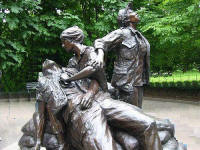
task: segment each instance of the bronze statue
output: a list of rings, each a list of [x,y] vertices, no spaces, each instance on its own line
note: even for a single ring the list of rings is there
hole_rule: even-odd
[[[107,89],[107,84],[103,69],[96,69],[89,66],[89,64],[93,63],[91,59],[95,59],[96,55],[94,48],[86,46],[82,44],[84,36],[83,31],[76,26],[74,27],[66,29],[68,30],[63,31],[61,35],[62,45],[66,50],[68,52],[72,52],[76,55],[70,60],[69,66],[76,68],[80,71],[82,71],[86,72],[82,74],[81,72],[76,74],[76,78],[72,78],[75,80],[77,77],[80,79],[87,75],[89,73],[93,73],[93,80],[91,80],[90,87],[88,91],[82,96],[81,105],[82,109],[84,109],[89,108],[92,103],[93,96],[95,95],[98,87],[97,85],[97,81],[99,81],[99,83],[104,91],[108,90]],[[60,145],[60,149],[63,149],[65,147],[63,134],[63,130],[60,122],[57,118],[57,116],[59,112],[67,103],[65,95],[62,99],[62,103],[61,104],[54,100],[44,102],[43,98],[40,95],[42,94],[36,94],[38,95],[37,102],[38,111],[38,115],[34,117],[34,122],[37,127],[37,140],[36,149],[40,147],[44,125],[45,118],[44,120],[44,118],[45,108],[48,113],[51,123],[53,126],[54,132],[56,132],[59,139]],[[43,69],[45,70],[44,75],[52,74],[51,73],[52,70],[48,70],[50,69],[52,64],[48,62],[48,65],[44,63]],[[63,74],[60,78],[65,77],[66,74]],[[59,69],[58,67],[54,67],[54,69]],[[81,70],[85,67],[87,67],[83,70]]]
[[[59,103],[56,99],[46,101],[42,100],[45,99],[41,96],[40,92],[38,92],[37,97],[37,104],[36,102],[38,112],[36,116],[36,113],[34,117],[34,121],[36,128],[37,134],[36,149],[39,149],[41,142],[43,131],[45,119],[45,111],[47,111],[50,120],[58,139],[60,148],[58,149],[65,149],[64,138],[63,133],[63,129],[61,125],[60,121],[57,117],[60,111],[67,103],[66,98],[67,100],[66,96],[63,95],[62,100],[62,104],[59,99]],[[79,66],[75,66],[73,67],[78,67],[79,70],[83,70],[81,69],[86,66],[86,63],[91,63],[90,59],[92,58],[95,52],[94,53],[94,48],[85,46],[82,43],[84,36],[82,30],[81,30],[77,27],[73,27],[62,32],[61,37],[62,42],[67,52],[73,51],[72,52],[77,55],[71,59],[69,65],[73,66],[75,61],[79,62]],[[88,108],[91,104],[92,100],[92,97],[96,94],[96,90],[95,89],[97,86],[97,81],[95,80],[91,80],[90,87],[86,94],[85,93],[83,97],[82,95],[81,105],[83,109],[84,109]],[[105,83],[106,84],[101,84],[103,90],[107,90],[107,83],[105,77],[105,76],[101,74],[103,73],[101,69],[98,70],[100,71],[96,71],[92,74],[94,74],[97,80],[102,81],[98,83]],[[49,63],[48,61],[48,64],[43,63],[43,69],[44,69],[43,73],[45,76],[51,74],[51,73],[53,69],[58,69],[58,73],[59,71],[59,67],[54,66],[52,70],[48,70],[55,63]],[[58,95],[62,95],[58,92],[62,92],[61,88],[57,84],[58,89],[56,89],[58,93]],[[56,75],[54,78],[57,79]],[[51,86],[48,88],[52,88]],[[42,83],[42,80],[41,82],[38,83]],[[67,37],[69,36],[70,38]]]
[[[151,117],[142,112],[142,110],[132,105],[122,102],[114,100],[110,97],[110,94],[106,92],[107,88],[106,83],[102,84],[99,82],[106,82],[105,77],[97,78],[96,74],[104,75],[101,68],[97,67],[93,67],[94,60],[92,59],[98,57],[98,53],[95,52],[93,48],[81,44],[83,39],[83,31],[77,27],[73,27],[65,30],[61,35],[63,46],[67,51],[71,51],[76,54],[74,58],[70,60],[68,67],[64,68],[60,68],[55,62],[48,60],[45,61],[43,65],[43,73],[39,78],[39,82],[37,90],[37,103],[44,103],[44,105],[39,104],[36,111],[33,116],[33,120],[31,120],[24,126],[22,130],[24,134],[19,143],[21,149],[40,149],[41,145],[49,149],[89,150],[144,150],[160,150],[164,148],[168,150],[183,150],[174,137],[174,129],[172,124],[167,120],[162,120]]]
[[[136,12],[131,9],[129,4],[126,9],[121,9],[118,14],[118,21],[121,27],[121,28],[110,33],[104,37],[95,41],[94,46],[97,51],[103,55],[103,52],[107,52],[111,50],[115,50],[117,54],[117,58],[114,64],[114,69],[111,84],[118,90],[120,99],[123,99],[124,101],[139,107],[142,108],[143,90],[143,86],[149,84],[150,56],[150,47],[149,43],[145,37],[138,31],[136,29],[137,24],[140,20]],[[102,60],[103,56],[99,56],[101,57],[95,62],[102,64]]]
[[[129,104],[123,107],[123,103],[115,101],[109,98],[108,98],[105,100],[98,101],[98,103],[103,111],[105,116],[109,118],[109,122],[115,127],[127,129],[125,128],[129,128],[130,132],[134,130],[136,135],[137,134],[141,137],[141,141],[143,141],[144,150],[145,149],[149,149],[147,145],[151,145],[155,150],[159,150],[161,149],[161,145],[160,140],[157,133],[156,125],[153,119],[147,119],[148,117],[142,114],[136,116],[136,112],[132,112],[130,111],[134,109],[129,108]],[[83,35],[81,31],[78,27],[73,27],[71,28],[65,29],[61,35],[61,39],[63,42],[63,46],[66,50],[70,51],[70,50],[74,52],[76,54],[77,66],[75,66],[79,72],[78,74],[69,78],[68,73],[68,72],[65,73],[61,75],[61,78],[63,82],[67,82],[66,85],[68,85],[68,82],[82,79],[84,75],[93,79],[98,74],[100,74],[100,77],[104,76],[101,71],[99,71],[98,67],[97,69],[88,64],[92,64],[87,60],[91,60],[94,59],[98,57],[96,53],[91,50],[93,48],[85,48],[85,46],[79,43],[82,43],[79,41],[74,42],[72,34],[73,35],[77,35],[74,37],[78,37],[82,39],[83,39]],[[86,107],[92,105],[92,98],[98,92],[99,84],[105,81],[96,82],[92,80],[90,85],[94,85],[92,87],[90,86],[88,91],[92,91],[93,92],[88,92],[84,95],[88,95],[88,93],[92,93],[90,97],[90,102],[86,102]],[[148,136],[143,133],[148,132]],[[83,100],[79,103],[84,104]],[[86,69],[82,67],[83,66],[90,69]],[[92,56],[90,55],[94,56],[88,58],[88,56]],[[135,117],[132,117],[134,113]],[[81,53],[82,51],[82,55],[80,55]],[[140,132],[136,133],[136,131]],[[107,84],[106,81],[105,84]],[[117,124],[115,123],[118,122]],[[147,139],[149,140],[144,140]]]
[[[39,150],[42,143],[46,123],[47,117],[49,120],[54,133],[56,134],[56,138],[58,139],[59,145],[58,149],[60,150],[65,149],[66,146],[64,136],[64,130],[62,124],[58,118],[60,118],[58,116],[63,107],[67,105],[67,99],[65,95],[63,93],[62,89],[59,84],[59,83],[55,82],[60,78],[55,74],[52,74],[52,72],[56,72],[56,73],[61,71],[61,69],[52,62],[50,61],[45,61],[43,64],[43,76],[47,77],[46,78],[42,77],[39,77],[39,83],[37,87],[36,102],[36,112],[38,113],[34,113],[33,118],[34,126],[36,127],[35,138],[36,143],[35,146],[35,150]],[[53,84],[47,84],[47,82],[51,79],[54,81]],[[46,89],[49,91],[45,91],[44,87],[47,86]]]

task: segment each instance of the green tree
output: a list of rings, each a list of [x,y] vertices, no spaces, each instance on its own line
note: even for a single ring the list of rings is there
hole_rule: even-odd
[[[152,0],[148,2],[148,7],[142,7],[139,11],[142,17],[140,28],[146,35],[150,41],[151,45],[151,55],[152,69],[155,71],[161,70],[168,71],[172,71],[177,69],[181,69],[185,71],[195,66],[200,66],[199,60],[200,58],[199,51],[200,53],[200,42],[199,44],[200,36],[200,17],[199,19],[200,11],[200,2],[196,0]]]
[[[61,43],[59,37],[60,33],[66,28],[72,26],[77,25],[85,31],[86,38],[85,40],[86,44],[92,44],[94,39],[103,35],[103,33],[108,32],[113,29],[113,21],[112,17],[116,16],[119,7],[126,5],[118,0],[104,0],[106,1],[90,0],[87,1],[83,0],[76,0],[69,1],[63,0],[53,1],[39,0],[35,1],[29,0],[20,0],[10,1],[4,0],[0,2],[0,31],[1,35],[0,46],[0,69],[3,73],[2,83],[4,86],[5,91],[17,91],[25,88],[25,83],[28,82],[37,80],[38,72],[41,71],[41,64],[46,58],[55,60],[58,63],[65,66],[71,55],[67,55],[61,47]],[[107,17],[102,17],[107,13]]]
[[[0,69],[3,73],[2,82],[6,91],[15,91],[25,89],[25,82],[37,81],[38,72],[41,71],[41,64],[46,58],[54,60],[59,64],[65,66],[71,56],[67,54],[61,47],[61,43],[59,37],[60,33],[66,28],[72,26],[77,25],[83,29],[86,35],[85,44],[92,45],[94,40],[101,37],[118,28],[117,21],[117,14],[120,9],[125,7],[130,0],[73,0],[69,1],[63,0],[52,1],[42,0],[2,0],[0,3],[0,31],[1,35],[0,40]],[[200,68],[200,20],[200,3],[196,0],[134,0],[133,5],[140,15],[141,21],[139,25],[139,29],[151,43],[151,66],[153,71],[172,71],[178,69],[186,70],[193,67]],[[107,72],[111,77],[112,71],[112,65],[115,55],[111,53],[108,57]]]

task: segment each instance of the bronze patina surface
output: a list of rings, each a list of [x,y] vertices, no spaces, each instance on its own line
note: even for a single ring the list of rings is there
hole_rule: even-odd
[[[105,76],[102,68],[94,65],[95,61],[94,59],[99,57],[93,47],[89,47],[82,44],[84,36],[82,30],[76,26],[67,29],[62,32],[61,37],[63,45],[67,52],[72,52],[76,55],[70,61],[68,67],[59,67],[54,61],[46,60],[43,64],[42,74],[38,78],[36,110],[32,118],[22,129],[24,134],[20,140],[19,145],[21,149],[33,149],[38,150],[42,146],[49,150],[57,149],[60,150],[163,150],[183,150],[182,145],[178,143],[174,136],[174,127],[169,120],[165,120],[157,119],[146,114],[139,108],[124,102],[112,99],[110,95],[107,91],[107,85]]]
[[[118,91],[120,98],[129,103],[142,108],[143,90],[143,86],[149,84],[150,56],[150,45],[146,38],[136,29],[137,24],[140,20],[136,12],[134,12],[128,5],[125,9],[121,9],[118,14],[118,21],[121,27],[121,28],[111,32],[102,38],[95,40],[94,46],[97,51],[101,51],[101,54],[105,53],[109,51],[116,51],[117,57],[114,63],[114,69],[111,83]]]
[[[64,147],[62,147],[58,134],[54,128],[48,111],[44,111],[43,130],[42,134],[38,136],[37,132],[40,127],[34,123],[35,116],[38,116],[38,111],[35,112],[32,119],[24,126],[22,130],[24,134],[19,143],[21,149],[30,148],[35,149],[35,143],[39,143],[35,139],[41,138],[42,140],[40,146],[44,146],[48,149],[59,149],[82,150],[118,150],[125,149],[136,150],[140,149],[149,150],[165,149],[170,150],[179,150],[181,147],[174,136],[174,128],[170,121],[157,119],[149,116],[140,109],[134,106],[121,101],[113,100],[108,93],[101,91],[97,92],[94,97],[90,108],[82,110],[81,102],[82,98],[85,93],[87,93],[89,83],[83,80],[73,81],[61,86],[59,77],[63,73],[68,72],[69,76],[77,73],[77,70],[73,68],[65,68],[65,72],[61,71],[61,69],[56,69],[60,71],[51,70],[52,75],[48,74],[48,76],[41,76],[39,79],[39,83],[38,90],[43,92],[38,94],[42,96],[45,104],[52,104],[50,112],[51,111],[57,114],[57,120],[61,121],[62,130],[62,134],[64,141]],[[54,61],[47,60],[45,64],[51,63],[57,66]],[[59,76],[56,79],[55,76]]]

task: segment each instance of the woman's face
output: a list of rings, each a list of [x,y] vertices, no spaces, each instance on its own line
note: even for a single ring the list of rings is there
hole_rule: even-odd
[[[134,23],[138,23],[140,21],[139,17],[137,13],[132,11],[129,11],[129,16],[130,22]]]
[[[62,40],[62,46],[67,52],[71,52],[73,50],[74,46],[74,44],[73,43],[68,41],[69,40]]]

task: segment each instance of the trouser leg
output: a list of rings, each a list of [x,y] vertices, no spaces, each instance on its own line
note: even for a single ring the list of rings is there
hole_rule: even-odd
[[[128,91],[124,91],[120,89],[119,92],[119,96],[120,100],[121,100],[127,103],[131,104],[135,106],[138,106],[138,95],[136,94],[137,92],[137,88],[136,90],[127,92]]]
[[[144,89],[141,85],[141,87],[137,87],[138,89],[138,107],[141,108],[142,108],[143,96]]]
[[[84,134],[84,137],[82,141],[83,145],[83,150],[118,150],[117,145],[117,144],[113,138],[112,134],[111,133],[110,129],[107,123],[106,119],[104,119],[103,113],[102,115],[98,116],[97,117],[93,119],[89,119],[89,122],[88,122],[91,126],[91,128],[96,128],[91,130],[90,129],[86,129],[91,132]],[[92,125],[91,123],[92,121]]]
[[[135,86],[134,88],[133,86],[133,91],[129,91],[129,92],[121,90],[120,88],[119,91],[119,95],[121,100],[125,102],[129,103],[136,106],[140,108],[142,108],[143,92],[143,87],[139,86]]]
[[[136,136],[138,138],[140,145],[141,146],[143,150],[162,150],[161,142],[160,141],[157,130],[156,124],[153,118],[150,117],[143,113],[142,110],[132,105],[123,102],[117,101],[111,99],[107,99],[101,102],[100,103],[100,104],[107,118],[108,122],[111,126],[125,130],[132,135]]]
[[[114,140],[109,127],[105,116],[99,104],[94,101],[91,108],[82,111],[78,109],[74,110],[73,113],[70,118],[71,122],[69,132],[71,140],[72,145],[77,149],[80,150],[118,150],[117,147],[115,140]]]
[[[63,128],[61,122],[56,118],[55,114],[51,111],[50,107],[47,107],[47,110],[49,117],[52,127],[53,130],[56,135],[58,140],[59,146],[58,150],[68,150],[68,147],[66,143],[65,145],[64,137]]]

